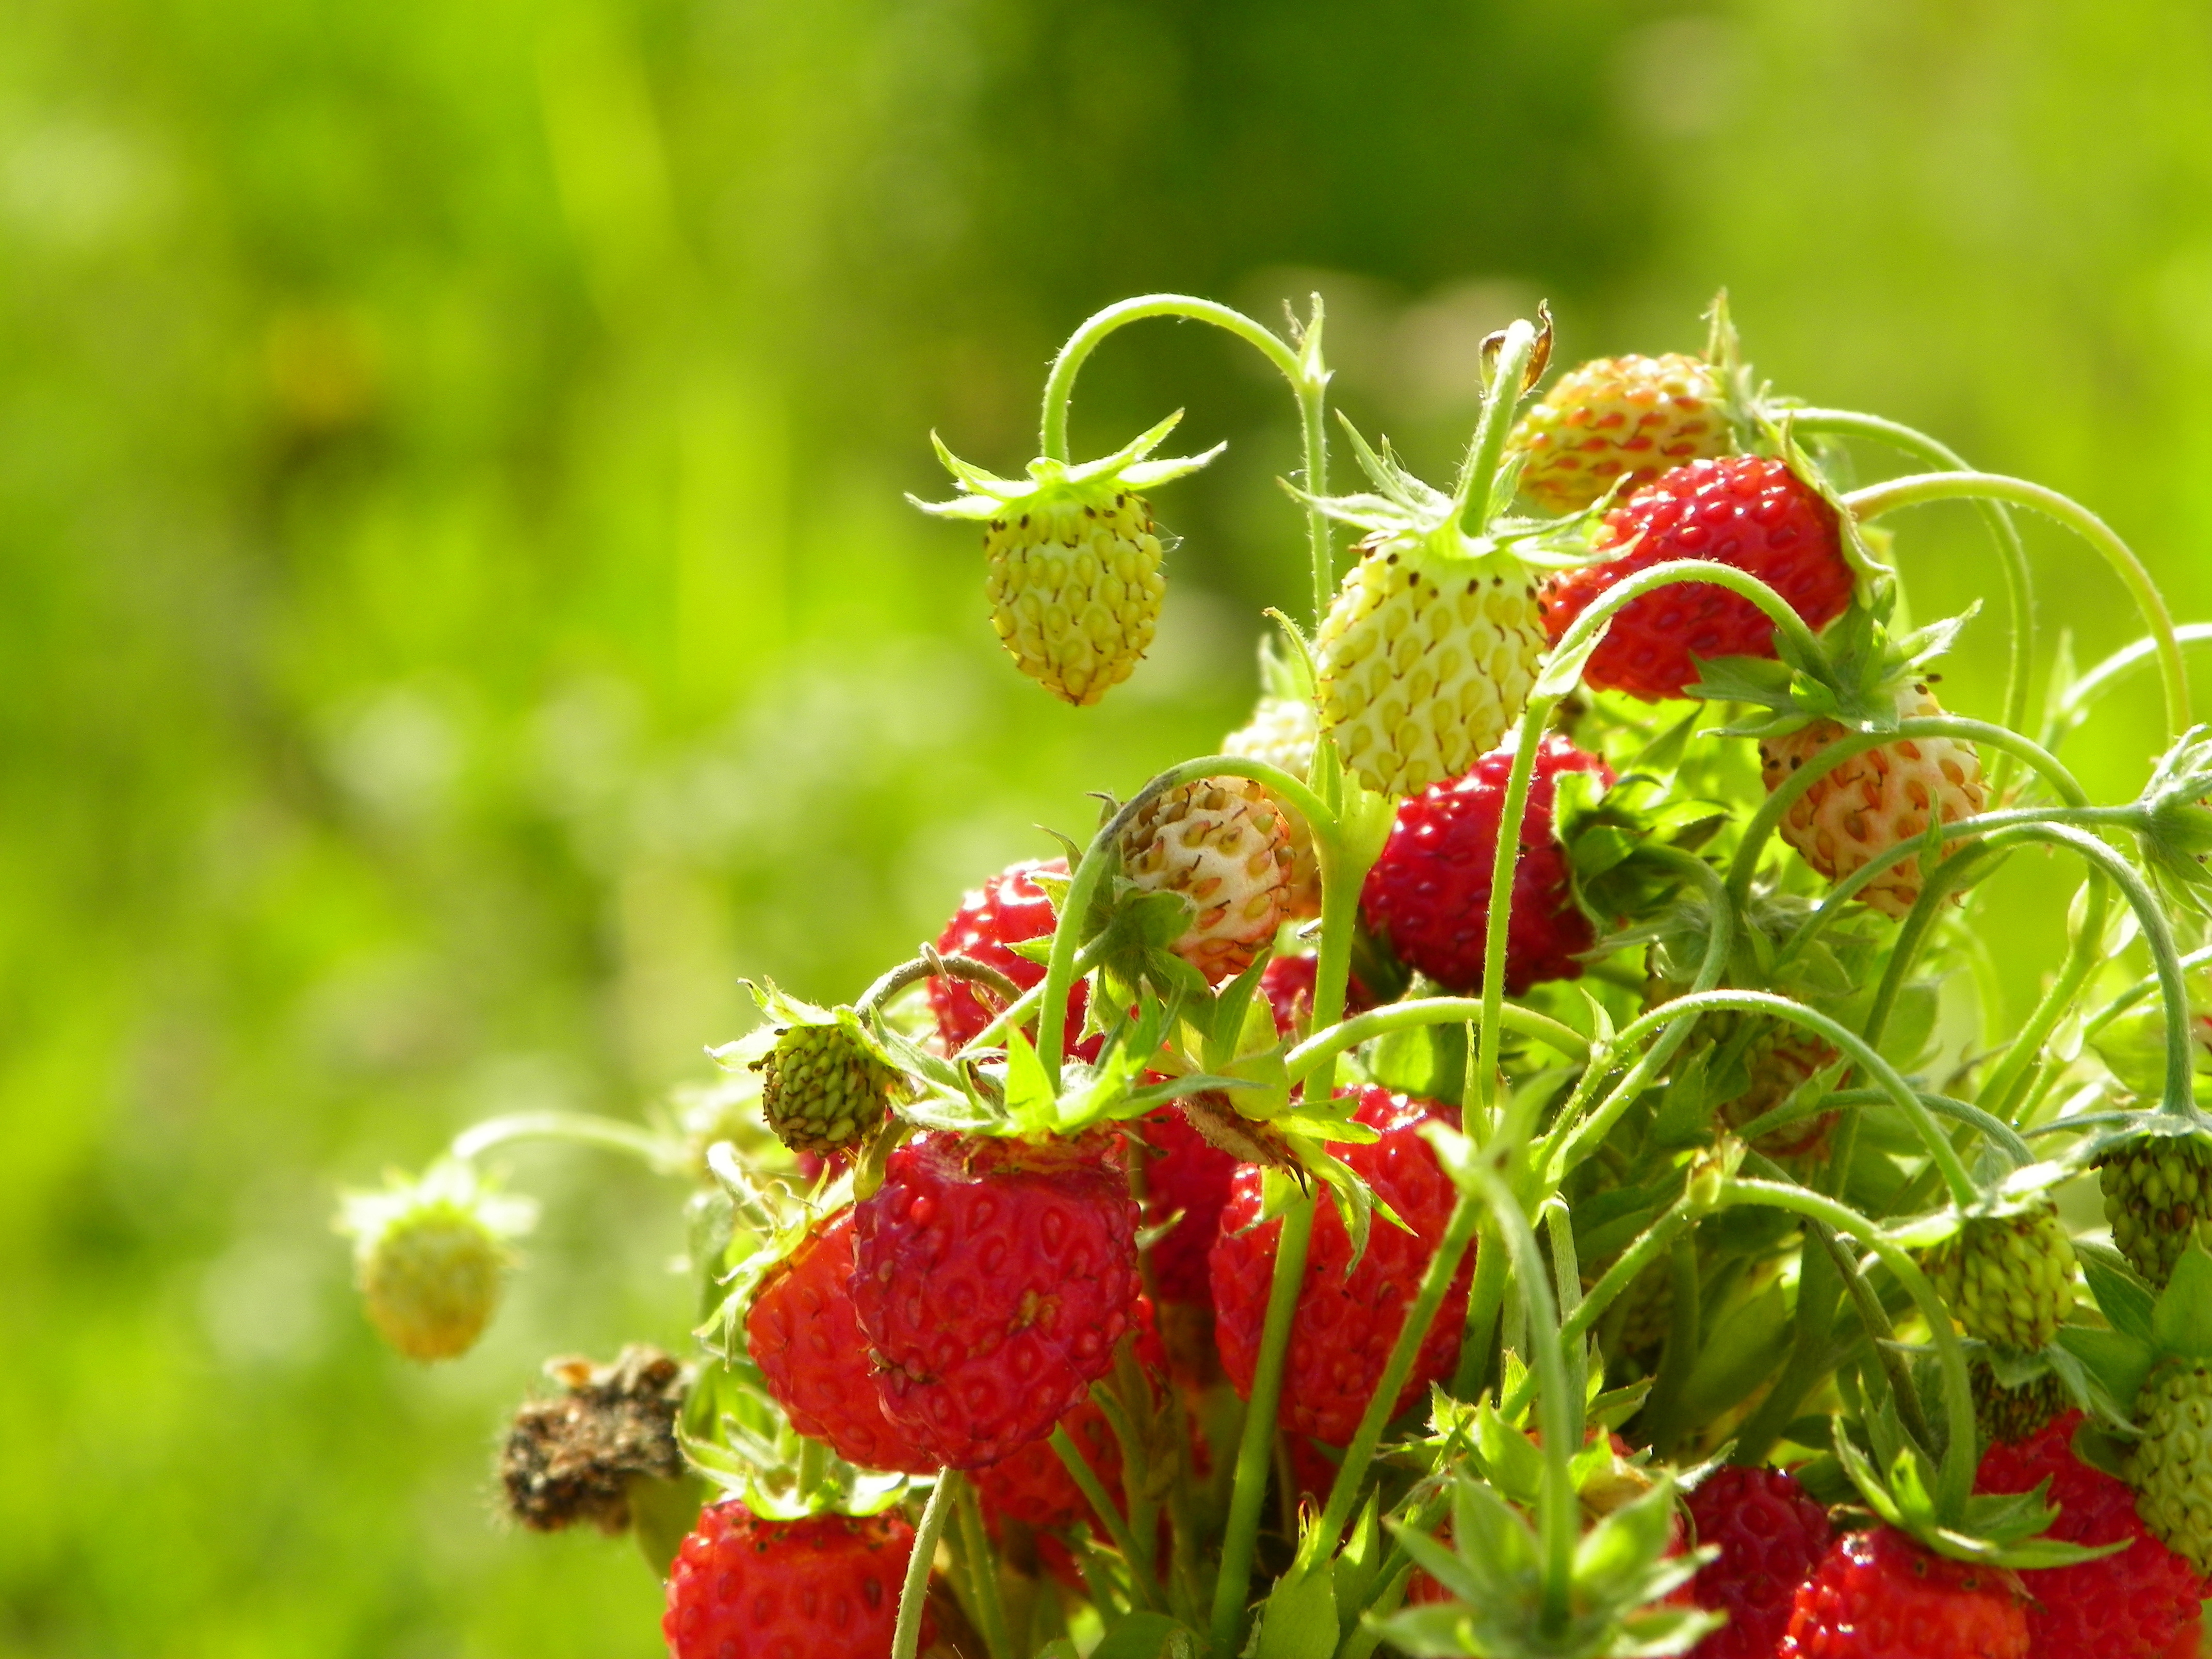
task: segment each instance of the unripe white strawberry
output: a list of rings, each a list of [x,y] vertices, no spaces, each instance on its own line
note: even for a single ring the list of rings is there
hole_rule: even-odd
[[[1078,467],[1045,458],[1031,462],[1027,480],[1002,480],[962,462],[939,443],[938,454],[968,493],[949,502],[915,504],[936,515],[986,520],[987,588],[994,629],[1024,672],[1071,704],[1091,704],[1129,675],[1153,640],[1165,592],[1162,544],[1139,488],[1166,481],[1202,466],[1218,450],[1196,458],[1151,461],[1141,459],[1174,427],[1178,414],[1113,455]]]
[[[1170,947],[1216,984],[1244,970],[1291,912],[1293,858],[1286,812],[1258,782],[1232,776],[1200,780],[1169,791],[1144,804],[1123,834],[1121,846],[1126,872],[1140,890],[1182,893],[1194,907],[1189,927]]]
[[[1316,639],[1321,720],[1334,734],[1346,767],[1370,791],[1406,796],[1462,774],[1499,743],[1526,703],[1547,642],[1534,569],[1516,556],[1467,538],[1448,525],[1425,533],[1385,532],[1364,541]]]
[[[1933,817],[1948,824],[1981,812],[1986,793],[1978,755],[1970,743],[1947,738],[1899,738],[1862,752],[1825,774],[1786,811],[1778,833],[1815,870],[1833,882],[1847,877],[1878,856],[1925,833]],[[1794,732],[1760,741],[1764,781],[1770,793],[1818,751],[1845,735],[1846,728],[1833,720],[1817,720]],[[1859,890],[1857,898],[1891,917],[1905,916],[1919,896],[1923,882],[1917,860],[1901,860]],[[1899,719],[1936,716],[1944,712],[1923,681],[1899,686],[1896,709]]]
[[[356,1240],[356,1282],[370,1321],[390,1345],[405,1357],[426,1362],[458,1357],[472,1347],[496,1310],[505,1273],[514,1259],[507,1243],[533,1224],[536,1207],[529,1200],[490,1192],[468,1164],[447,1161],[434,1167],[419,1182],[396,1176],[386,1193],[347,1195],[338,1225]]]
[[[1303,781],[1310,776],[1318,732],[1318,721],[1311,700],[1270,694],[1261,696],[1249,720],[1222,740],[1221,752],[1273,765]],[[1322,905],[1318,858],[1304,821],[1292,812],[1287,815],[1293,857],[1290,913],[1294,919],[1318,915]]]

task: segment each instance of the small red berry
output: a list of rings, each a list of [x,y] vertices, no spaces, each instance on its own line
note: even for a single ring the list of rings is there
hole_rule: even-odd
[[[1486,756],[1464,776],[1431,787],[1401,805],[1388,841],[1362,891],[1362,911],[1369,928],[1385,936],[1401,959],[1451,991],[1472,994],[1481,983],[1492,866],[1512,755],[1502,749]],[[1544,738],[1534,761],[1515,873],[1507,932],[1506,989],[1516,996],[1540,981],[1577,977],[1583,970],[1578,957],[1595,942],[1593,926],[1572,899],[1566,854],[1553,833],[1553,811],[1557,776],[1570,770],[1593,773],[1609,787],[1613,775],[1602,760],[1554,734]]]
[[[884,1411],[899,1430],[940,1464],[968,1469],[994,1462],[1049,1432],[1111,1364],[1115,1346],[1130,1326],[1140,1291],[1135,1237],[1139,1210],[1104,1137],[1041,1145],[929,1133],[891,1152],[881,1188],[855,1206],[854,1298],[878,1367]]]
[[[1455,1203],[1455,1192],[1419,1128],[1433,1117],[1449,1121],[1449,1109],[1370,1087],[1361,1091],[1356,1120],[1381,1132],[1377,1142],[1332,1147],[1413,1230],[1410,1233],[1377,1218],[1357,1267],[1351,1265],[1351,1241],[1332,1203],[1324,1196],[1319,1203],[1291,1334],[1279,1419],[1285,1430],[1336,1445],[1349,1443]],[[1238,1168],[1210,1260],[1218,1339],[1224,1370],[1242,1396],[1250,1394],[1281,1223],[1258,1224],[1261,1172],[1255,1166]],[[1453,1369],[1460,1341],[1460,1322],[1443,1315],[1431,1326],[1394,1410],[1402,1410]],[[1463,1304],[1473,1256],[1470,1249],[1443,1305]]]
[[[708,1507],[678,1552],[669,1576],[663,1632],[673,1659],[889,1659],[914,1533],[896,1512],[860,1518],[828,1514],[787,1522],[760,1519],[732,1500]],[[922,1643],[933,1641],[933,1622],[925,1619]]]
[[[1620,582],[1655,564],[1685,559],[1711,559],[1765,580],[1812,629],[1820,629],[1843,612],[1854,586],[1834,508],[1778,460],[1752,456],[1696,460],[1665,474],[1607,514],[1596,546],[1627,549],[1618,557],[1559,573],[1548,583],[1544,598],[1545,628],[1554,644],[1589,605]],[[1734,655],[1774,656],[1772,621],[1750,600],[1712,584],[1679,583],[1637,599],[1616,616],[1583,672],[1591,688],[1620,690],[1649,701],[1680,696],[1699,677],[1692,659]]]
[[[1303,1035],[1310,1019],[1318,967],[1318,957],[1310,952],[1273,958],[1263,971],[1259,988],[1271,1006],[1279,1036],[1289,1037]],[[1374,1006],[1374,998],[1355,975],[1347,979],[1344,1012],[1346,1018]]]
[[[1209,1304],[1208,1255],[1237,1165],[1237,1158],[1206,1140],[1180,1111],[1171,1107],[1157,1110],[1142,1120],[1143,1138],[1151,1152],[1146,1166],[1145,1225],[1156,1228],[1179,1213],[1180,1220],[1150,1246],[1152,1287],[1163,1303]]]
[[[1936,1555],[1897,1530],[1883,1528],[1847,1534],[1832,1545],[1811,1577],[1797,1589],[1788,1631],[1775,1652],[1776,1659],[2027,1659],[2030,1645],[2024,1598],[2010,1572]]]
[[[1025,992],[1043,981],[1045,968],[1017,953],[1011,946],[1051,935],[1056,922],[1052,902],[1033,878],[1038,874],[1066,877],[1066,860],[1017,863],[967,895],[935,942],[940,953],[964,955],[998,969]],[[968,981],[945,976],[932,979],[927,992],[940,1038],[949,1054],[980,1036],[997,1012],[996,1003]],[[1086,985],[1079,980],[1068,994],[1066,1030],[1071,1043],[1080,1030],[1087,999]]]
[[[746,1317],[747,1346],[769,1392],[799,1432],[823,1441],[841,1457],[866,1469],[931,1473],[940,1465],[911,1443],[886,1417],[848,1284],[853,1267],[853,1212],[847,1208],[829,1218],[763,1279]]]
[[[1700,1546],[1717,1546],[1721,1553],[1698,1571],[1692,1587],[1692,1599],[1698,1607],[1728,1614],[1729,1624],[1705,1638],[1692,1651],[1696,1659],[1769,1659],[1788,1626],[1796,1589],[1808,1578],[1830,1547],[1832,1534],[1826,1512],[1790,1474],[1773,1469],[1728,1467],[1717,1471],[1685,1499]]]
[[[2073,1453],[2072,1441],[2083,1413],[2069,1410],[2022,1442],[1990,1445],[1980,1462],[1976,1490],[1990,1493],[2025,1493],[2048,1479],[2046,1499],[2061,1511],[2048,1535],[2059,1540],[2092,1546],[2125,1541],[2129,1547],[2109,1556],[2067,1566],[2035,1570],[2022,1576],[2033,1599],[2027,1618],[2035,1659],[2163,1659],[2179,1643],[2195,1639],[2202,1600],[2212,1589],[2185,1560],[2150,1534],[2136,1512],[2136,1495],[2126,1483],[2084,1462]]]

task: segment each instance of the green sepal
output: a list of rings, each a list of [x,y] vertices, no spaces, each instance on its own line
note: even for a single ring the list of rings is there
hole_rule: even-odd
[[[932,444],[939,459],[964,492],[949,501],[928,502],[909,495],[908,500],[919,509],[939,517],[979,520],[994,519],[1015,504],[1032,497],[1053,495],[1112,494],[1119,484],[1142,489],[1196,471],[1224,452],[1224,443],[1197,456],[1156,460],[1145,459],[1182,418],[1180,410],[1110,455],[1077,466],[1043,457],[1030,462],[1025,479],[1002,479],[957,458],[932,433]]]
[[[2161,1353],[2203,1362],[2212,1358],[2212,1255],[2193,1239],[2178,1261],[2169,1283],[2158,1297],[2152,1312],[2153,1337]]]
[[[2164,896],[2183,908],[2212,914],[2212,726],[2200,724],[2182,735],[2163,755],[2138,800],[2145,817],[2138,834],[2148,872]]]

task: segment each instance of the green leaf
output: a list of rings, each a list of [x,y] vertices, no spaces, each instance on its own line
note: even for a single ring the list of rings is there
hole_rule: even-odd
[[[2165,1291],[2160,1296],[2153,1310],[2153,1332],[2159,1346],[2166,1352],[2198,1360],[2212,1358],[2212,1256],[2193,1240],[2182,1255]]]
[[[2147,1343],[2154,1340],[2153,1312],[2155,1297],[2149,1286],[2136,1275],[2118,1251],[2088,1241],[2076,1241],[2075,1252],[2091,1293],[2098,1307],[2114,1329]]]
[[[2057,1345],[2080,1360],[2089,1374],[2124,1410],[2131,1407],[2159,1356],[2154,1344],[2120,1331],[2066,1324],[2057,1333]]]
[[[1006,1071],[1006,1108],[1010,1119],[1020,1133],[1043,1134],[1058,1129],[1057,1103],[1038,1054],[1019,1030],[1007,1031],[1007,1057]]]
[[[1336,1649],[1339,1628],[1334,1575],[1328,1571],[1293,1571],[1277,1581],[1261,1610],[1256,1633],[1246,1650],[1255,1659],[1330,1659]]]
[[[1139,1610],[1121,1616],[1092,1651],[1089,1659],[1197,1659],[1203,1651],[1203,1641],[1197,1633],[1163,1613]]]

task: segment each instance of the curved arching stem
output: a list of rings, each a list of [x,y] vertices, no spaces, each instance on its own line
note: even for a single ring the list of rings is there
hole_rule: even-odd
[[[449,1152],[457,1160],[468,1163],[500,1146],[530,1139],[551,1140],[592,1146],[632,1157],[661,1174],[678,1173],[689,1168],[691,1156],[682,1144],[641,1126],[594,1115],[548,1110],[510,1114],[483,1121],[461,1132],[450,1145]]]
[[[2039,739],[2052,750],[2086,714],[2087,708],[2140,664],[2157,655],[2161,643],[2155,636],[2146,635],[2116,651],[2077,678],[2061,696]],[[2181,646],[2212,642],[2212,623],[2182,624],[2174,629],[2174,640]]]
[[[2010,623],[2006,680],[2000,724],[2016,731],[2026,726],[2038,624],[2031,568],[2021,535],[2005,506],[1994,501],[1976,503],[1997,551],[2005,581]],[[1963,459],[1936,439],[1903,424],[1869,414],[1828,409],[1805,409],[1786,412],[1792,432],[1825,434],[1875,441],[1936,466],[1960,472],[1972,471]],[[2010,756],[2002,754],[1990,770],[1991,793],[2001,797]]]
[[[1317,295],[1302,350],[1296,350],[1264,325],[1230,307],[1194,296],[1161,294],[1131,298],[1103,309],[1080,325],[1054,360],[1044,389],[1040,439],[1042,455],[1065,463],[1069,458],[1067,431],[1069,404],[1077,375],[1090,354],[1113,331],[1134,321],[1166,317],[1201,321],[1218,327],[1251,345],[1285,376],[1299,404],[1304,455],[1304,490],[1315,501],[1327,494],[1326,389],[1329,376],[1322,361],[1319,346],[1322,313]],[[1327,516],[1310,499],[1306,510],[1316,623],[1328,609],[1334,591],[1333,535]]]
[[[1293,1086],[1328,1060],[1364,1042],[1393,1031],[1426,1025],[1480,1022],[1485,1009],[1480,999],[1457,997],[1422,998],[1384,1006],[1349,1018],[1297,1044],[1284,1058],[1289,1079]],[[1589,1041],[1567,1025],[1534,1010],[1508,1003],[1499,1015],[1505,1027],[1546,1043],[1569,1059],[1587,1060],[1590,1052]]]
[[[1973,1129],[2005,1152],[2017,1167],[2035,1161],[2033,1151],[2013,1125],[1982,1109],[1949,1097],[1920,1091],[1917,1097],[1933,1115],[1950,1118]],[[1808,1103],[1794,1108],[1786,1103],[1744,1124],[1734,1133],[1753,1144],[1771,1132],[1807,1117],[1820,1115],[1828,1111],[1892,1103],[1888,1093],[1881,1089],[1854,1088],[1823,1095]]]
[[[1889,480],[1852,493],[1844,502],[1863,523],[1897,508],[1948,500],[2001,501],[2031,508],[2071,529],[2103,556],[2128,590],[2157,645],[2171,741],[2187,730],[2191,723],[2187,676],[2171,616],[2154,582],[2136,554],[2098,515],[2059,493],[2028,481],[1978,471],[1947,471]]]

